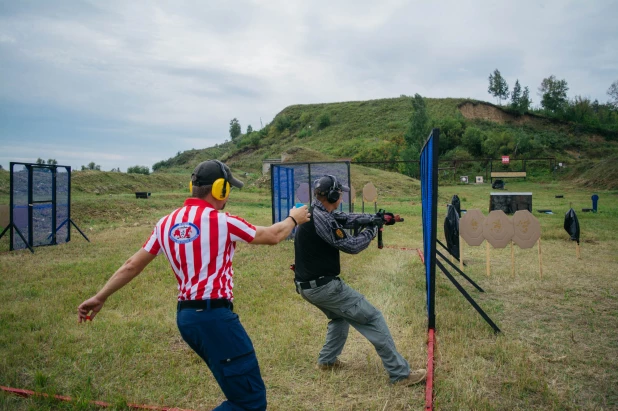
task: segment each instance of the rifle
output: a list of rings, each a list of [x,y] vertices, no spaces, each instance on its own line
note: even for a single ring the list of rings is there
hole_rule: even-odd
[[[378,227],[378,248],[383,249],[383,241],[382,234],[384,225],[392,225],[398,222],[402,222],[405,220],[399,216],[381,209],[374,215],[369,215],[359,218],[354,221],[354,235],[356,236],[364,228],[372,226]]]

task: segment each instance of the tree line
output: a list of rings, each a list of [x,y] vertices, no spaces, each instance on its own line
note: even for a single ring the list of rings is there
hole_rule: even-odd
[[[259,147],[261,140],[266,137],[272,137],[278,133],[282,137],[286,137],[295,130],[298,130],[297,137],[301,139],[312,136],[314,131],[319,131],[331,125],[331,116],[329,112],[325,111],[314,117],[307,113],[303,113],[298,119],[294,119],[285,114],[280,115],[275,118],[273,123],[268,123],[259,130],[254,130],[251,125],[248,125],[244,134],[242,133],[241,124],[237,118],[233,118],[230,122],[229,132],[231,140],[239,149],[248,147],[253,148]]]
[[[486,127],[469,124],[461,115],[448,118],[432,119],[428,116],[424,98],[417,93],[412,99],[412,113],[402,142],[394,142],[387,148],[389,160],[417,160],[424,141],[432,128],[436,127],[441,129],[440,150],[441,158],[467,158],[494,157],[500,155],[524,156],[541,155],[547,151],[562,150],[566,145],[578,149],[583,145],[583,141],[564,141],[564,137],[553,131],[532,132],[523,128],[517,130]],[[522,115],[529,113],[576,123],[613,132],[618,132],[618,80],[611,84],[607,92],[611,99],[606,103],[580,96],[569,99],[567,93],[569,89],[567,81],[552,75],[543,79],[538,89],[539,107],[534,107],[529,87],[521,84],[517,78],[512,89],[497,68],[489,76],[488,93],[495,97],[499,106],[515,115]],[[277,116],[272,124],[267,124],[259,130],[254,130],[252,126],[248,125],[244,134],[239,120],[233,117],[229,124],[229,133],[230,139],[237,149],[250,148],[258,148],[265,137],[285,138],[293,132],[301,139],[330,125],[330,114],[325,112],[315,118],[307,118],[309,113],[303,113],[299,119],[293,119],[284,114]],[[166,166],[168,162],[160,162],[153,166],[153,170]],[[416,170],[407,170],[411,176]]]
[[[525,127],[515,128],[493,127],[481,124],[470,125],[461,115],[453,117],[434,119],[430,118],[426,106],[425,98],[417,93],[411,100],[412,112],[404,138],[403,148],[396,144],[390,144],[389,160],[418,160],[423,145],[432,128],[440,128],[439,153],[442,159],[452,159],[494,158],[501,155],[521,156],[526,157],[542,155],[547,151],[558,151],[568,147],[579,150],[587,145],[584,140],[566,136],[550,129],[544,130],[532,130]],[[497,68],[489,77],[488,93],[497,98],[499,105],[505,100],[511,99],[504,109],[518,115],[530,113],[572,122],[618,133],[618,81],[613,82],[607,91],[611,99],[604,104],[579,96],[569,100],[567,94],[569,83],[552,75],[542,81],[538,90],[541,100],[539,109],[533,108],[528,87],[523,88],[517,79],[512,92]],[[398,171],[411,176],[418,176],[418,164],[410,162],[398,165]]]
[[[267,135],[269,130],[269,126],[260,130],[254,130],[251,124],[247,125],[246,131],[244,135],[242,134],[241,125],[237,118],[233,118],[230,122],[229,133],[231,141],[235,143],[238,148],[251,147],[258,147],[261,139]]]
[[[150,168],[146,166],[137,165],[127,168],[127,174],[137,174],[150,175]],[[90,162],[87,166],[81,165],[81,171],[101,171],[101,166],[96,164],[95,162]],[[119,167],[117,168],[113,168],[109,171],[114,172],[118,172],[118,173],[122,172]]]
[[[423,96],[416,94],[412,99],[412,113],[407,131],[404,136],[405,146],[392,148],[391,159],[417,159],[424,141],[432,127],[439,127],[442,135],[440,149],[442,156],[460,146],[474,157],[504,154],[521,155],[541,152],[545,149],[559,148],[559,137],[550,134],[535,137],[523,131],[513,136],[513,132],[496,134],[474,127],[468,127],[463,118],[446,118],[436,122],[428,117]],[[588,97],[579,96],[569,99],[567,93],[569,89],[567,81],[552,75],[543,79],[538,89],[541,105],[534,109],[529,87],[521,84],[517,78],[512,89],[499,70],[495,69],[489,76],[488,93],[497,99],[498,104],[506,110],[518,115],[530,113],[618,132],[618,80],[612,83],[607,91],[611,99],[606,103],[601,103],[597,100],[591,101]],[[231,140],[238,148],[249,147],[258,148],[261,139],[269,134],[271,127],[276,131],[283,133],[291,128],[301,128],[296,137],[303,138],[313,134],[312,124],[304,118],[293,120],[284,115],[280,115],[270,124],[257,132],[249,124],[244,135],[238,118],[234,118],[230,121],[229,132]],[[328,113],[324,113],[312,123],[318,131],[330,125],[330,117]],[[507,104],[502,106],[504,100]]]
[[[538,88],[538,94],[540,98],[540,107],[536,109],[532,108],[532,103],[527,85],[522,91],[518,78],[512,91],[510,90],[507,81],[496,68],[489,76],[488,93],[497,99],[498,105],[502,105],[502,100],[512,99],[506,107],[522,114],[530,112],[566,121],[571,121],[589,126],[605,128],[611,130],[618,131],[618,119],[616,115],[618,108],[618,80],[614,81],[607,90],[607,95],[611,98],[605,103],[600,103],[596,98],[593,102],[589,97],[579,96],[569,99],[567,93],[569,89],[567,81],[563,79],[559,79],[554,75],[544,78]]]
[[[150,175],[150,168],[146,166],[138,165],[127,168],[127,174],[137,174]],[[101,166],[93,162],[91,162],[86,165],[81,165],[81,171],[101,171]],[[58,161],[55,159],[49,159],[46,161],[41,158],[37,158],[35,164],[44,165],[58,165]],[[122,172],[119,167],[117,168],[113,168],[109,171],[114,172]]]

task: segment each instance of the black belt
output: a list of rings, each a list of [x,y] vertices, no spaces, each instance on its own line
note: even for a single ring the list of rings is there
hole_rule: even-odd
[[[193,300],[179,301],[177,305],[177,310],[179,311],[185,309],[204,309],[206,310],[211,309],[224,308],[228,308],[233,311],[233,303],[226,299],[208,299],[206,300]]]
[[[319,287],[327,284],[333,280],[337,279],[339,277],[320,277],[319,279],[303,282],[296,282],[297,286],[301,288],[302,289],[310,289]]]

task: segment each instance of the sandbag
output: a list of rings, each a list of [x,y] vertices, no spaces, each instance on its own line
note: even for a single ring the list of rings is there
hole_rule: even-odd
[[[564,228],[570,236],[572,241],[577,241],[578,245],[580,241],[580,228],[577,216],[573,208],[571,208],[565,215]]]

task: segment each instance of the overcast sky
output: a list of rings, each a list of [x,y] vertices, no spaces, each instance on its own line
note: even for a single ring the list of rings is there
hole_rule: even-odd
[[[607,90],[618,77],[618,0],[425,1],[371,0],[321,1],[265,0],[225,1],[59,0],[0,0],[0,164],[7,170],[10,161],[27,162],[51,158],[77,169],[93,161],[105,170],[141,165],[149,166],[185,150],[209,147],[229,139],[229,121],[238,117],[244,133],[248,124],[257,130],[288,105],[388,98],[418,93],[428,98],[466,97],[495,102],[487,92],[489,74],[498,67],[512,89],[516,79],[529,88],[534,106],[539,104],[537,90],[543,78],[553,75],[568,82],[570,99],[577,95],[608,102]]]

